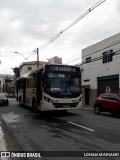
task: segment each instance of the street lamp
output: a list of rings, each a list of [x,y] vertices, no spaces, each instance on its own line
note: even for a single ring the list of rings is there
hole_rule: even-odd
[[[37,55],[37,67],[39,67],[39,48],[37,48],[37,49],[32,52],[35,52]],[[26,61],[29,57],[26,58],[24,55],[18,52],[13,52],[20,55],[23,57],[24,57],[24,58]]]
[[[26,57],[22,55],[22,54],[18,52],[13,52],[20,55],[26,59]]]

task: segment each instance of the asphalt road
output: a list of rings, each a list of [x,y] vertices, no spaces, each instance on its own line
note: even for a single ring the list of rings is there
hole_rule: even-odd
[[[41,155],[43,154],[44,157],[40,158],[31,158],[34,159],[60,160],[67,159],[89,159],[89,157],[77,157],[77,153],[80,151],[88,151],[86,152],[95,151],[102,151],[106,152],[111,151],[120,151],[120,116],[114,117],[108,114],[95,115],[92,109],[88,110],[70,111],[66,113],[59,112],[55,112],[51,113],[52,112],[42,113],[38,112],[34,113],[28,108],[18,106],[18,104],[15,99],[10,99],[10,105],[5,107],[0,106],[0,125],[3,130],[4,136],[7,146],[7,150],[12,151],[40,151]],[[46,157],[45,158],[45,154],[58,154],[57,157]],[[120,158],[108,157],[99,157],[101,159],[118,159]],[[92,157],[92,159],[99,158],[97,157]],[[43,151],[49,151],[45,153]]]

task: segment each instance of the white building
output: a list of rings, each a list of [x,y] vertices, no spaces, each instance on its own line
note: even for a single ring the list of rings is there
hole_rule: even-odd
[[[83,100],[83,106],[93,107],[94,105],[95,99],[98,95],[102,93],[109,92],[120,93],[120,33],[119,33],[115,35],[102,41],[97,43],[82,50],[82,63],[81,68],[82,74]]]
[[[21,76],[29,72],[30,71],[35,69],[36,67],[37,69],[37,61],[29,61],[31,62],[26,62],[22,63],[19,67],[20,71],[20,76]],[[48,64],[48,62],[43,61],[39,61],[39,65]]]
[[[14,76],[12,75],[4,74],[0,74],[0,92],[5,91],[10,92],[11,89],[14,85]]]
[[[52,64],[62,64],[62,58],[60,58],[56,56],[54,57],[53,57],[49,59],[48,60],[49,63]]]
[[[5,79],[6,75],[2,74],[0,74],[0,92],[4,91],[3,90],[3,86],[5,82]]]
[[[37,64],[38,62],[36,61],[29,61],[31,62],[26,62],[22,63],[19,67],[19,71],[20,75],[21,76],[29,72],[30,71],[35,69],[36,67],[37,69]],[[60,58],[56,56],[50,59],[48,59],[48,62],[44,61],[39,61],[39,66],[40,65],[47,64],[62,64],[62,58]]]

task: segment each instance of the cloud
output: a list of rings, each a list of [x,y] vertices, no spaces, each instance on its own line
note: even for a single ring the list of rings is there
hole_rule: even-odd
[[[15,50],[22,53],[26,52],[30,52],[37,47],[39,47],[56,34],[67,26],[91,7],[95,4],[98,0],[64,0],[43,0],[45,1],[39,0],[0,0],[0,13],[1,17],[0,26],[0,50],[3,55],[12,55]],[[40,60],[44,60],[51,57],[56,55],[60,55],[64,58],[64,62],[70,59],[74,59],[80,56],[81,50],[89,45],[90,45],[119,32],[119,23],[120,25],[119,19],[113,22],[114,18],[120,14],[119,8],[120,4],[119,0],[107,0],[103,4],[96,9],[62,35],[53,43],[47,48],[43,51],[40,52]],[[21,62],[18,57],[18,62],[16,59],[16,65]],[[67,58],[69,53],[69,59]],[[110,23],[107,25],[108,21]],[[23,54],[26,56],[28,54]]]
[[[67,21],[71,21],[78,16],[78,13],[81,13],[84,9],[84,8],[87,3],[87,1],[81,1],[81,3],[79,3],[79,0],[72,1],[66,0],[63,1],[49,0],[40,1],[36,0],[33,3],[33,0],[20,0],[22,1],[16,0],[10,0],[12,1],[7,0],[5,1],[1,1],[0,4],[1,8],[2,8],[6,9],[8,13],[13,12],[13,14],[10,14],[10,17],[11,23],[16,23],[16,21],[20,21],[21,26],[18,31],[27,36],[30,36],[40,38],[38,37],[45,39],[50,37],[56,33],[57,33],[60,28],[62,29],[63,25],[62,24]]]

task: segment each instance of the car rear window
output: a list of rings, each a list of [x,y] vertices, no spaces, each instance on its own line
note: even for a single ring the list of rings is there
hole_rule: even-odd
[[[119,99],[117,95],[110,95],[110,100],[116,101],[120,100]]]
[[[103,94],[99,96],[103,99],[107,99],[111,100],[116,101],[120,98],[120,95],[108,94],[109,95],[105,94]],[[119,97],[119,98],[118,99],[118,97]]]
[[[105,99],[109,99],[109,96],[107,95],[102,95],[101,98]]]
[[[0,93],[0,98],[5,98],[6,96],[2,93]]]

